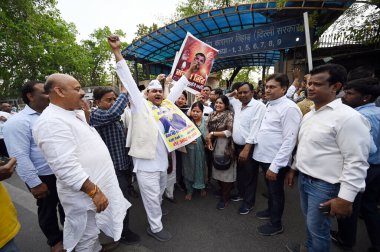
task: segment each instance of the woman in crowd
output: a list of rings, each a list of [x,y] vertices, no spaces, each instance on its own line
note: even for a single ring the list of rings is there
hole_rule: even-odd
[[[193,189],[201,189],[201,196],[206,196],[205,185],[205,138],[207,134],[205,119],[203,117],[203,111],[204,107],[202,103],[198,101],[192,104],[190,111],[190,118],[198,128],[203,135],[197,139],[191,144],[187,145],[186,148],[187,153],[182,153],[183,169],[183,175],[187,193],[186,192],[185,200],[191,200],[192,198]]]
[[[179,108],[180,108],[183,113],[187,114],[187,113],[189,109],[189,107],[187,103],[188,102],[187,98],[187,94],[186,91],[183,91],[179,98],[175,101],[175,105]]]
[[[211,113],[208,119],[207,126],[208,134],[206,138],[207,146],[212,152],[212,177],[220,183],[222,197],[217,205],[217,209],[221,210],[226,207],[230,199],[230,193],[233,187],[233,185],[236,179],[236,164],[233,157],[233,143],[231,138],[233,125],[233,113],[229,109],[229,100],[226,96],[222,95],[215,101],[215,111]]]

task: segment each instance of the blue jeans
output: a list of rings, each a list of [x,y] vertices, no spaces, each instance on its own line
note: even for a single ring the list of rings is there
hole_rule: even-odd
[[[321,252],[330,251],[331,242],[330,237],[331,220],[329,216],[323,215],[319,210],[320,204],[329,200],[337,197],[340,186],[339,184],[331,184],[322,180],[316,179],[300,173],[298,182],[300,194],[301,208],[306,221],[307,229],[307,237],[306,246],[309,252]]]
[[[14,239],[11,239],[10,241],[1,248],[0,247],[0,252],[19,252],[19,250],[14,241]]]

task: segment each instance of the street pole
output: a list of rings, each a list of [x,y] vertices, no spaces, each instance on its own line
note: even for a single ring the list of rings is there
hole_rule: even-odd
[[[304,22],[305,33],[306,45],[307,52],[308,70],[310,71],[313,69],[313,65],[311,48],[310,31],[309,25],[308,12],[304,12],[303,14]]]

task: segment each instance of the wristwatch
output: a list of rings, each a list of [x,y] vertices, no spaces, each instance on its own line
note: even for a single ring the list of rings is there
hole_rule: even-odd
[[[211,135],[214,136],[214,132],[211,132]]]

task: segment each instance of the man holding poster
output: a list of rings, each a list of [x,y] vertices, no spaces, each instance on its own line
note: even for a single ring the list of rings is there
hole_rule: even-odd
[[[127,65],[121,54],[120,50],[121,42],[117,36],[109,36],[108,40],[116,59],[117,65],[116,70],[121,81],[128,91],[131,103],[131,119],[127,137],[127,147],[130,147],[129,155],[132,156],[134,164],[134,171],[137,177],[140,190],[150,227],[147,228],[147,233],[151,236],[160,241],[167,241],[171,239],[172,235],[164,229],[161,221],[162,215],[161,204],[162,196],[166,186],[168,162],[168,151],[172,151],[182,146],[189,144],[200,136],[200,132],[196,127],[187,117],[184,113],[174,105],[174,101],[181,95],[184,88],[189,84],[188,80],[191,76],[199,67],[199,63],[193,60],[184,76],[179,79],[166,99],[163,98],[163,91],[160,82],[156,80],[150,82],[147,89],[147,100],[145,100],[139,91]]]
[[[185,73],[186,67],[186,63],[189,59],[197,62],[197,68],[195,72],[191,75],[189,79],[190,83],[186,88],[186,90],[194,94],[198,94],[203,88],[206,83],[208,77],[212,68],[214,61],[218,54],[218,50],[198,39],[189,33],[188,32],[183,42],[180,50],[173,63],[172,71],[171,72],[173,76],[173,80],[178,81]]]

